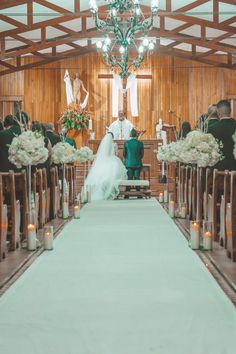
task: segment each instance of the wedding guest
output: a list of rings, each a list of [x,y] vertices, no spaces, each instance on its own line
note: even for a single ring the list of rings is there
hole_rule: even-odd
[[[189,122],[183,122],[181,128],[179,135],[179,139],[183,139],[186,138],[187,134],[191,131],[191,126]]]
[[[14,137],[21,134],[21,130],[18,124],[16,124],[16,117],[12,115],[7,115],[4,120],[4,130],[0,131],[0,171],[3,172],[7,172],[10,170],[17,170],[15,166],[9,162],[8,158],[8,152],[9,146],[11,143]]]
[[[54,132],[54,127],[53,123],[49,123],[45,125],[46,133],[46,135],[49,139],[51,143],[52,147],[58,143],[59,142],[61,142],[61,139],[59,135],[55,133]]]
[[[23,111],[19,112],[19,110],[16,114],[16,116],[17,120],[22,128],[22,130],[26,130],[29,129],[29,117],[27,113]]]
[[[231,136],[235,133],[236,127],[236,122],[231,116],[231,106],[229,100],[222,100],[217,103],[217,111],[219,118],[219,123],[215,124],[211,129],[211,132],[214,137],[220,141],[221,145],[221,151],[223,155],[223,159],[218,162],[214,167],[220,170],[236,170],[236,161],[233,154],[234,146],[234,142]]]
[[[209,133],[213,132],[212,131],[212,128],[219,123],[219,117],[217,111],[217,106],[216,104],[212,104],[210,107],[209,105],[208,114],[209,112],[208,117],[205,122],[204,125],[204,132]]]
[[[0,120],[0,131],[4,130],[3,122]]]

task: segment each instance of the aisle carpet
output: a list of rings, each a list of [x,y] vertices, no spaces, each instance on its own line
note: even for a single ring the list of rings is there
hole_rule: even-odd
[[[236,310],[194,252],[190,250],[186,241],[173,222],[155,200],[99,202],[87,205],[83,210],[81,219],[72,221],[56,239],[54,251],[44,252],[35,262],[0,299],[0,353],[5,354],[198,354],[235,354],[236,328]]]

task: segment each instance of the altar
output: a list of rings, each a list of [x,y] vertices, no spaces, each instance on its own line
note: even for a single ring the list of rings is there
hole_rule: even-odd
[[[144,146],[144,153],[143,164],[149,164],[150,166],[150,174],[151,178],[155,177],[157,178],[160,173],[160,163],[161,162],[157,161],[155,150],[158,150],[158,146],[162,145],[162,140],[152,139],[148,139],[150,140],[140,140],[143,142]],[[118,149],[117,155],[123,160],[123,152],[124,140],[115,140],[114,143],[117,143]],[[95,155],[96,153],[99,145],[101,141],[102,140],[89,140],[89,146],[93,151]]]

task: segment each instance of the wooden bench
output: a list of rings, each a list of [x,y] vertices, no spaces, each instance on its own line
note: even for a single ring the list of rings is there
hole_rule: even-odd
[[[133,197],[144,198],[150,198],[151,196],[151,191],[149,188],[150,184],[148,180],[121,180],[119,184],[119,193],[118,198],[124,197],[125,198]]]
[[[7,204],[6,206],[3,202],[3,190],[2,177],[0,174],[0,261],[1,261],[6,257],[7,253],[7,233],[8,227],[7,208]]]
[[[52,216],[53,218],[57,217],[58,212],[60,209],[60,190],[58,174],[58,169],[56,166],[51,168],[51,201],[52,205],[51,208],[52,212]]]
[[[227,249],[227,253],[228,257],[230,257],[233,262],[236,262],[236,171],[232,171],[228,174],[230,174],[230,200],[228,204],[227,202],[226,219],[226,227],[227,243],[226,247]]]

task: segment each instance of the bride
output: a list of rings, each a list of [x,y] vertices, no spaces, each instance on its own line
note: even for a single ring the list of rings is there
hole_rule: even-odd
[[[91,200],[94,201],[100,200],[115,199],[119,192],[119,181],[127,179],[127,171],[121,160],[115,155],[115,151],[113,141],[113,134],[109,131],[102,140],[100,144],[94,161],[91,168],[85,181],[85,187],[91,186]]]

